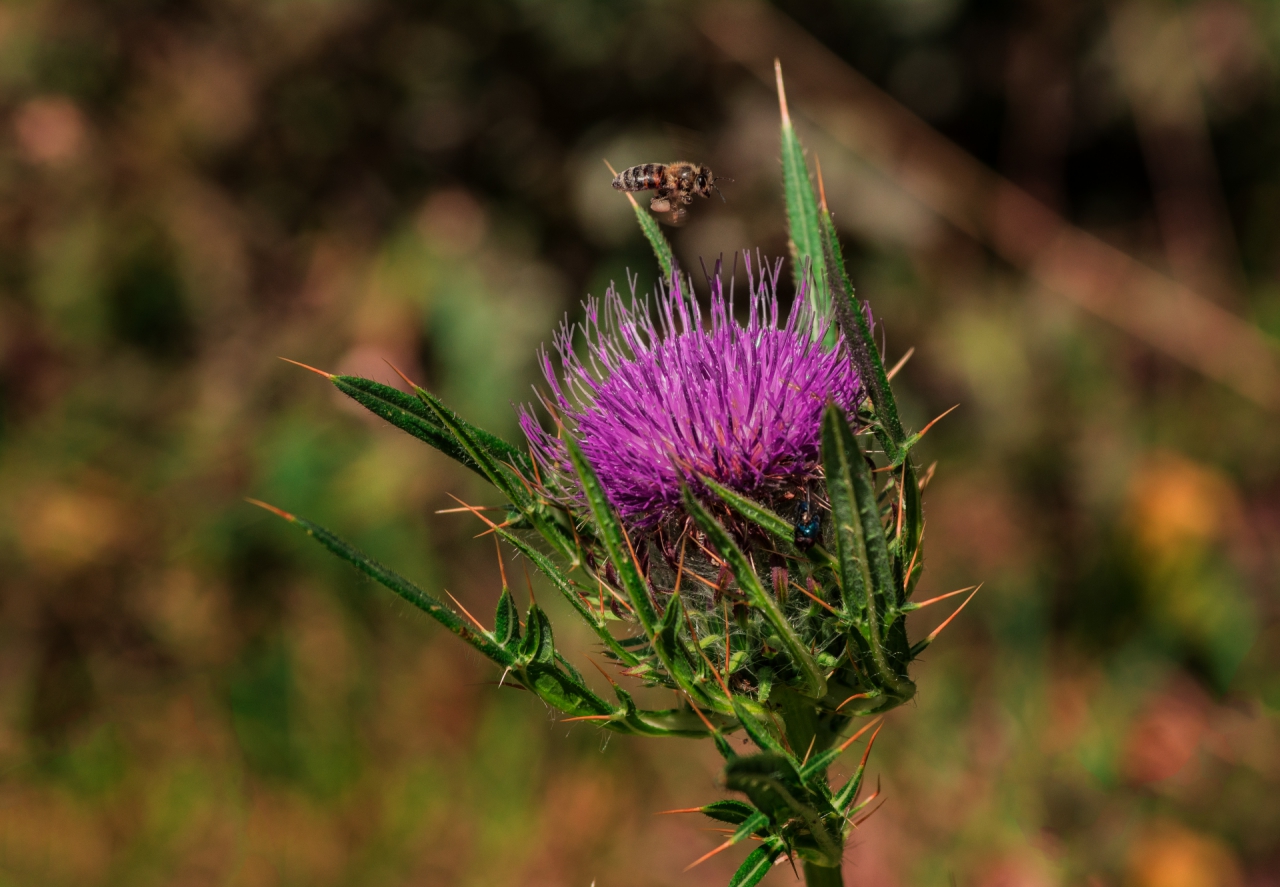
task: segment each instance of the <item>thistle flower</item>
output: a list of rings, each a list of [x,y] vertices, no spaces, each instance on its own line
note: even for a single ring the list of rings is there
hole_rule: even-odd
[[[812,304],[802,289],[783,321],[776,293],[781,261],[753,268],[747,253],[748,309],[745,324],[735,319],[732,281],[727,296],[718,265],[711,279],[709,326],[678,274],[655,294],[656,310],[632,292],[629,302],[612,286],[602,300],[588,299],[583,324],[564,322],[553,344],[560,357],[560,375],[545,349],[540,357],[551,394],[548,409],[570,428],[616,510],[631,525],[643,528],[663,523],[681,512],[681,484],[699,489],[702,475],[737,493],[765,501],[804,490],[818,476],[822,414],[829,401],[851,410],[862,396],[858,376],[841,337],[833,350],[824,349],[825,321],[814,322]],[[523,408],[519,420],[539,462],[575,500],[582,495],[562,441],[542,428],[531,410]],[[579,336],[586,341],[585,360],[574,348]]]
[[[614,702],[598,694],[558,649],[549,617],[532,597],[522,621],[504,573],[491,628],[357,550],[322,526],[259,502],[433,618],[502,669],[502,682],[525,688],[573,721],[635,736],[709,736],[725,760],[723,784],[747,800],[725,799],[689,809],[735,827],[729,838],[703,860],[750,837],[758,842],[736,871],[733,887],[754,887],[778,861],[802,862],[808,887],[839,886],[845,841],[873,808],[861,792],[875,729],[852,776],[837,787],[827,769],[874,724],[854,729],[856,718],[886,713],[915,697],[909,667],[965,605],[915,644],[908,639],[906,615],[963,592],[911,601],[922,568],[922,488],[911,451],[921,438],[903,427],[865,305],[851,289],[831,216],[814,191],[785,104],[779,71],[784,186],[799,293],[784,321],[776,295],[781,263],[748,265],[746,321],[736,320],[732,281],[726,291],[717,265],[706,316],[678,272],[670,246],[645,208],[633,207],[670,285],[645,302],[611,288],[601,300],[588,300],[581,324],[563,323],[554,340],[560,371],[544,348],[541,358],[556,435],[544,430],[529,407],[519,412],[531,453],[465,421],[432,393],[409,382],[411,393],[366,378],[320,373],[355,401],[479,475],[506,501],[506,519],[498,524],[484,506],[460,506],[536,568],[596,635],[604,658],[628,679],[676,691],[675,708],[647,709],[607,673]],[[741,729],[758,750],[728,744],[726,733]]]

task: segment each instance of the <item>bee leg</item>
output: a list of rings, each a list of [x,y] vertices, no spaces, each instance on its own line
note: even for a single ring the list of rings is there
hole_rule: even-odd
[[[672,210],[671,203],[669,197],[661,195],[655,195],[651,200],[650,205],[650,209],[657,213],[665,213]]]

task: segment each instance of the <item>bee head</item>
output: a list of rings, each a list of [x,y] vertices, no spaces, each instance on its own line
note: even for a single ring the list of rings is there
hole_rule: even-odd
[[[699,165],[696,170],[693,185],[694,192],[700,196],[705,197],[709,197],[712,190],[715,186],[715,178],[711,170],[703,165]]]

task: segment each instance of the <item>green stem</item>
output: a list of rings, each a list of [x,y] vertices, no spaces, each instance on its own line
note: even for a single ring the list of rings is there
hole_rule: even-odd
[[[803,866],[806,887],[843,887],[842,871],[841,867],[822,867],[806,861]]]

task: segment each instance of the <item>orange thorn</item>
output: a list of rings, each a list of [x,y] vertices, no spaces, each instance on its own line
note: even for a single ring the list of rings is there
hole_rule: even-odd
[[[835,711],[838,711],[851,701],[862,698],[869,698],[871,694],[865,693],[858,693],[860,694],[855,694],[849,697],[836,707]]]
[[[730,666],[731,662],[730,647],[730,631],[727,596],[722,600],[724,616],[725,630],[725,673],[726,677],[731,676]]]
[[[891,381],[895,376],[905,365],[913,355],[915,350],[914,346],[911,346],[893,367],[886,373],[886,378]]]
[[[966,592],[976,590],[977,586],[971,586],[941,595],[915,605],[916,610],[940,601]]]
[[[397,367],[384,357],[383,360],[411,389],[417,389],[419,386],[411,380]]]
[[[949,625],[952,620],[956,618],[959,614],[972,599],[980,589],[982,585],[978,585],[969,596],[949,617],[932,632],[927,636],[926,640],[929,644],[936,638],[941,631]]]
[[[269,511],[290,522],[295,522],[297,517],[281,509],[260,500],[246,497],[243,501]]]
[[[712,734],[719,732],[712,724],[709,720],[701,711],[689,696],[685,693],[685,698],[688,702],[691,708]]]
[[[884,718],[883,716],[867,724],[839,746],[839,751],[842,753],[854,742],[870,729],[878,724],[883,726]],[[876,733],[880,730],[877,728]],[[874,734],[872,740],[874,742]]]
[[[501,553],[500,540],[495,533],[495,546],[497,553],[498,564],[499,564],[502,583],[502,587],[506,590],[509,586]],[[531,604],[536,603],[532,598],[531,592]]]
[[[530,575],[527,566],[527,561],[522,565],[524,571],[531,601],[534,601],[534,593]]]
[[[864,754],[860,760],[859,768],[863,768],[868,760],[871,749],[879,732],[883,725],[883,717],[881,720],[881,726],[877,728],[875,732],[872,736],[864,750]],[[879,793],[879,789],[877,789],[877,794]]]
[[[790,120],[782,74],[780,59],[775,58],[775,74],[781,114],[782,124],[786,126],[790,125]]]
[[[836,609],[821,599],[793,581],[789,583],[795,588],[817,603],[824,607],[834,614],[841,615]]]
[[[589,662],[601,673],[612,686],[617,687],[618,685],[610,675],[594,660],[587,656]]]
[[[885,801],[883,801],[873,809],[852,823],[852,825],[855,829],[868,819],[884,806]]]
[[[444,589],[445,592],[460,610],[483,632],[488,633],[488,631],[479,620],[476,619],[451,593]]]
[[[860,804],[859,804],[851,811],[849,815],[856,815],[857,812],[863,809],[881,794],[881,788],[880,777],[877,775],[877,783],[876,790],[870,795]],[[856,801],[858,793],[860,793],[861,787],[859,785],[859,790],[855,795],[854,801]]]
[[[436,510],[434,514],[447,514],[467,512],[474,512],[480,510],[505,510],[505,506],[464,506],[464,507]]]
[[[654,812],[656,813],[653,815],[666,815],[692,813],[702,813],[702,807],[695,807],[693,808],[686,808]]]
[[[334,374],[329,373],[303,363],[287,358],[279,357],[279,359],[303,368],[323,376],[328,379],[332,379]]]
[[[811,738],[811,742],[802,761],[801,765],[802,769],[807,762],[811,754],[813,748],[816,741],[816,732],[815,735]]]
[[[931,421],[918,433],[915,436],[917,440],[921,438],[939,421],[951,412],[958,408],[959,404],[957,404],[942,413]]]
[[[735,841],[731,838],[724,843],[706,854],[686,867],[683,871],[687,872],[719,853],[734,845]]]
[[[674,583],[673,596],[678,595],[680,589],[683,571],[685,556],[685,550],[688,539],[686,534],[682,539],[679,562],[678,563],[677,575]]]
[[[583,721],[589,721],[612,720],[614,716],[610,715],[593,715],[589,716],[580,716],[564,719],[560,723],[565,723]]]
[[[815,153],[815,161],[820,198],[820,207],[824,212],[828,211],[825,195],[825,189],[820,164],[820,160]]]

